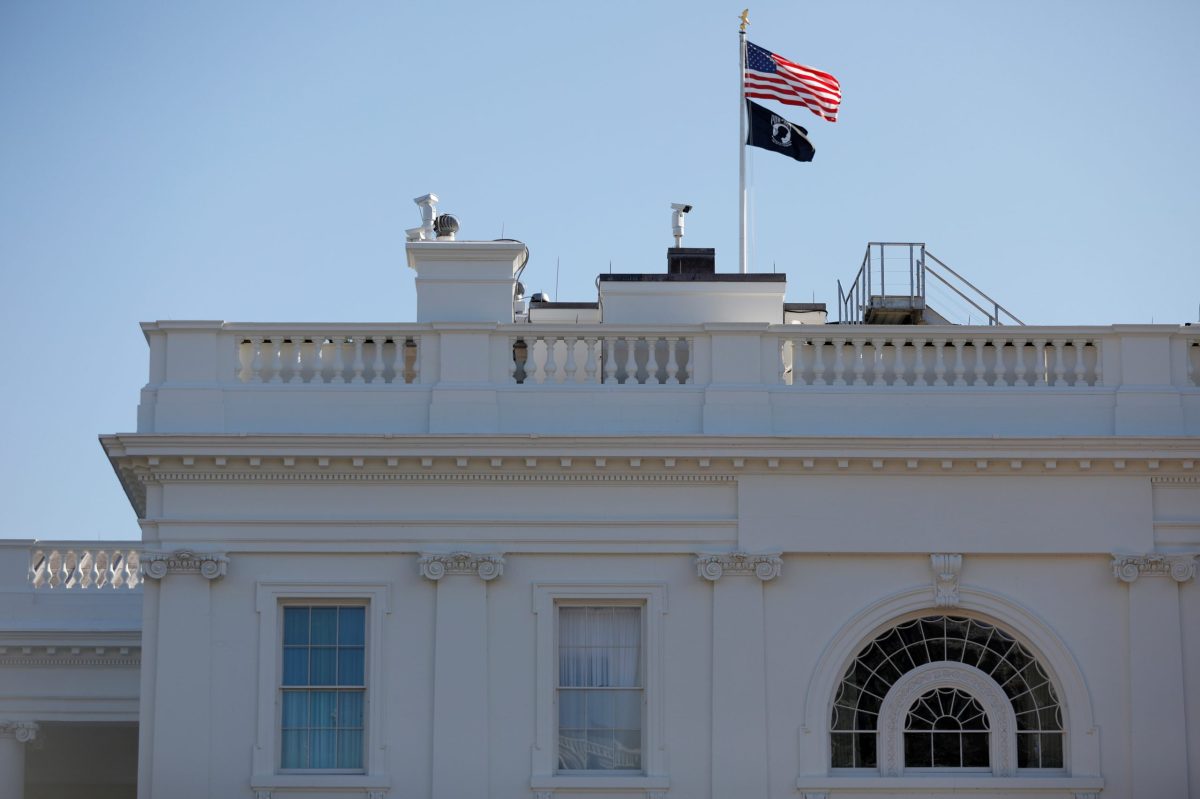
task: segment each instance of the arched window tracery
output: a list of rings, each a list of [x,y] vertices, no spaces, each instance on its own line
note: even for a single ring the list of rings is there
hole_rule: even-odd
[[[1000,689],[1011,706],[1015,719],[1016,764],[1018,768],[1063,768],[1063,718],[1057,694],[1048,674],[1029,650],[1008,633],[993,624],[974,618],[928,614],[890,627],[861,649],[846,671],[836,691],[831,716],[831,765],[835,768],[879,768],[879,713],[890,690],[904,675],[933,663],[948,666],[958,664],[983,674]]]

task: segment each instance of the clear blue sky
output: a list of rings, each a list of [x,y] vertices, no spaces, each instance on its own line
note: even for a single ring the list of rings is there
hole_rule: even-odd
[[[414,315],[412,273],[404,266],[403,230],[419,223],[412,198],[433,190],[461,220],[463,238],[517,237],[531,247],[528,288],[554,291],[556,259],[562,259],[558,300],[593,300],[596,272],[662,271],[670,239],[669,202],[692,202],[687,244],[717,247],[719,270],[737,269],[738,5],[703,1],[575,3],[41,2],[0,3],[0,317],[3,323],[0,537],[137,537],[135,518],[96,440],[97,433],[132,431],[147,359],[138,321],[177,318],[247,321],[409,321]],[[785,114],[809,130],[818,152],[812,165],[753,150],[752,271],[787,271],[791,301],[835,301],[837,279],[852,279],[868,240],[920,240],[1031,324],[1092,324],[1193,321],[1200,301],[1200,111],[1200,4],[1194,0],[961,2],[777,2],[752,6],[750,39],[782,56],[833,72],[846,98],[836,125],[792,107]]]

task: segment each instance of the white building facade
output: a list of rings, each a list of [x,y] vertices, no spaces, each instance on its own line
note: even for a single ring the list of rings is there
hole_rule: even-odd
[[[135,433],[100,437],[143,528],[140,545],[15,542],[1,548],[0,796],[78,796],[63,785],[90,785],[94,796],[457,799],[889,797],[967,793],[975,797],[1200,797],[1200,467],[1200,333],[1180,326],[994,327],[784,324],[784,276],[699,274],[604,276],[597,304],[551,304],[514,322],[514,289],[527,252],[522,243],[453,241],[415,234],[407,247],[419,303],[415,324],[287,325],[171,321],[143,325],[151,357]]]

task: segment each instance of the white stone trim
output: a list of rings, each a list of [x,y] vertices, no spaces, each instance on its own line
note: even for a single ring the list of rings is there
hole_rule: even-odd
[[[1125,583],[1132,583],[1140,577],[1170,577],[1179,583],[1183,583],[1195,577],[1196,571],[1196,555],[1191,553],[1171,554],[1149,553],[1145,554],[1114,554],[1112,558],[1112,568],[1114,576]]]
[[[500,554],[474,553],[463,551],[448,553],[421,553],[419,560],[420,575],[433,581],[437,581],[448,575],[460,575],[475,576],[487,582],[502,576],[506,558]]]
[[[386,644],[384,637],[384,617],[391,613],[391,586],[385,583],[350,581],[301,581],[257,581],[255,604],[259,626],[257,729],[252,761],[251,787],[258,791],[305,786],[352,790],[390,788],[385,758],[381,753],[386,750],[385,717],[388,704],[383,654]],[[303,773],[278,774],[280,735],[277,695],[282,665],[282,606],[292,602],[363,602],[367,608],[367,632],[366,721],[364,747],[365,773],[343,774]]]
[[[145,578],[160,580],[170,574],[198,574],[211,581],[226,576],[229,560],[225,553],[213,552],[199,552],[188,549],[181,549],[172,552],[152,551],[143,551],[140,556],[140,575]]]
[[[697,553],[695,560],[698,576],[710,581],[715,582],[725,575],[736,576],[755,576],[765,583],[780,575],[782,566],[781,552],[758,554],[739,552],[725,552],[723,553]]]
[[[959,582],[963,558],[962,554],[952,554],[940,553],[930,555],[931,567],[933,574],[934,602],[935,607],[956,607],[959,603]]]
[[[1049,624],[1015,599],[998,593],[966,585],[960,585],[960,603],[953,615],[974,617],[1002,627],[1028,648],[1048,674],[1059,698],[1064,722],[1064,766],[1069,774],[1084,777],[1100,774],[1100,735],[1095,723],[1090,693],[1081,668],[1070,650]],[[863,646],[888,627],[921,615],[947,612],[931,606],[929,587],[928,583],[885,596],[867,605],[844,624],[825,646],[810,676],[805,694],[800,740],[809,741],[815,735],[814,755],[801,759],[827,775],[830,761],[829,720],[837,687],[846,669]]]
[[[0,721],[0,738],[14,738],[17,742],[26,744],[34,741],[37,737],[40,727],[36,722],[28,721]]]
[[[666,790],[669,786],[666,773],[665,714],[665,642],[664,619],[667,609],[667,583],[534,583],[531,609],[536,616],[535,705],[535,739],[531,754],[531,788],[536,791],[549,790]],[[555,699],[557,684],[557,606],[560,602],[637,603],[643,607],[645,725],[643,731],[643,775],[557,775],[557,723]]]
[[[882,776],[901,776],[904,772],[904,728],[906,716],[913,703],[928,691],[943,687],[960,689],[975,698],[983,707],[989,722],[990,761],[993,777],[1013,776],[1016,772],[1016,719],[1011,704],[1002,689],[984,672],[966,664],[942,660],[922,665],[904,674],[893,685],[881,705],[878,724],[878,750]]]

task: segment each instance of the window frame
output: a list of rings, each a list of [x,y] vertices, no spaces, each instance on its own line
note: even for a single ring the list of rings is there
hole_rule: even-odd
[[[256,584],[256,606],[259,628],[258,686],[258,714],[256,743],[253,756],[253,788],[282,788],[300,786],[366,788],[391,786],[384,768],[386,759],[371,754],[384,746],[383,731],[387,703],[383,678],[382,655],[384,647],[383,620],[391,611],[391,587],[383,583],[342,581],[277,582],[261,581]],[[359,769],[284,769],[281,760],[282,732],[283,609],[290,606],[357,606],[365,608],[364,648],[363,767]]]
[[[663,698],[664,672],[664,617],[667,611],[667,584],[657,583],[538,583],[533,586],[533,612],[536,618],[535,703],[535,744],[533,754],[531,786],[534,790],[617,789],[666,790],[670,785],[665,773],[666,753],[664,742],[665,711]],[[560,606],[607,606],[641,606],[642,728],[642,768],[639,772],[595,770],[559,771],[558,702],[558,653],[559,631],[558,610]]]

